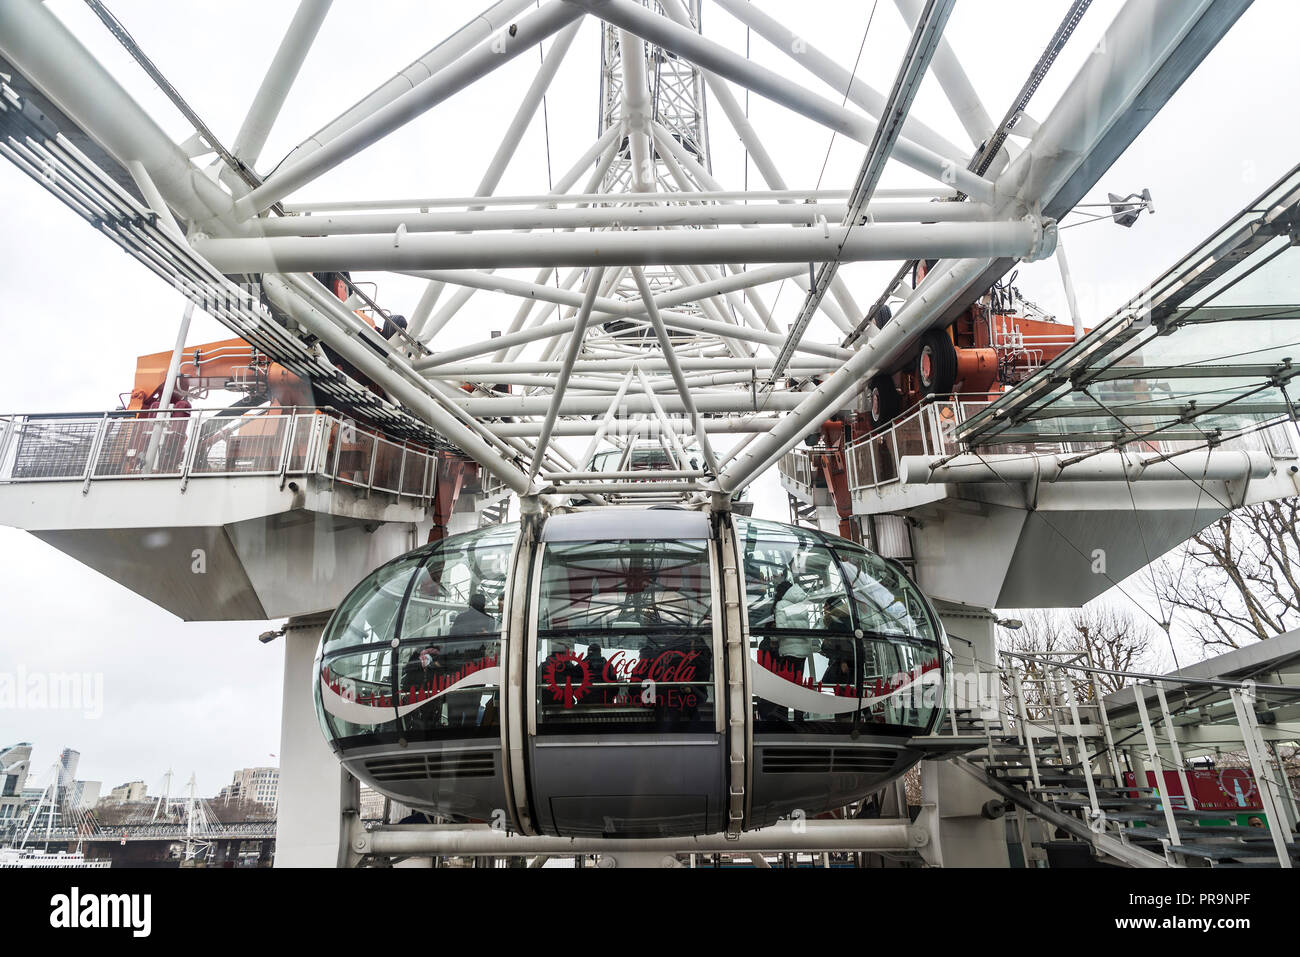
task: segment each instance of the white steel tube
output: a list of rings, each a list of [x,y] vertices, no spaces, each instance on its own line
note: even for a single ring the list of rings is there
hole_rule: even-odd
[[[1063,242],[1058,239],[1055,255],[1060,272],[1074,331],[1074,340],[1078,341],[1084,337],[1085,331],[1081,314],[1080,314]]]
[[[538,207],[529,209],[438,212],[395,212],[277,217],[261,223],[261,234],[270,237],[381,234],[390,236],[401,226],[409,233],[436,232],[469,232],[501,230],[611,228],[649,228],[671,226],[780,225],[815,226],[821,219],[838,223],[848,210],[844,203],[786,204],[729,203],[685,206],[612,205],[584,208],[561,208]],[[977,222],[990,219],[988,207],[977,203],[872,202],[863,214],[875,223]]]
[[[212,238],[195,242],[195,248],[223,272],[312,272],[338,270],[380,270],[670,264],[822,262],[835,258],[845,262],[930,258],[1021,258],[1032,261],[1054,251],[1037,219],[1028,218],[1012,221],[919,225],[835,226],[822,229],[739,229],[551,234],[472,235],[414,234],[395,245],[392,237],[352,236],[249,238]]]
[[[717,851],[744,852],[825,849],[850,850],[908,850],[922,846],[930,840],[926,829],[902,819],[839,821],[809,820],[800,828],[778,826],[743,832],[736,836],[721,834],[699,837],[616,839],[524,836],[486,825],[387,826],[359,833],[355,838],[358,853],[389,856],[417,854],[506,856],[545,853],[559,855],[600,852],[707,853]]]
[[[727,393],[698,395],[695,400],[696,409],[702,413],[778,412],[787,411],[795,407],[803,394],[779,392],[755,398],[748,390]],[[477,418],[496,417],[540,416],[545,414],[550,404],[549,396],[512,396],[483,398],[467,396],[455,401],[460,407]],[[605,396],[565,396],[560,409],[561,415],[600,415],[606,411],[609,403]],[[653,414],[655,410],[652,402],[645,395],[630,395],[625,398],[626,414]],[[656,397],[666,414],[683,414],[686,410],[680,398],[672,395]]]
[[[646,48],[642,39],[621,29],[618,33],[622,73],[623,123],[628,135],[631,164],[631,184],[633,192],[648,192],[657,186],[650,142],[651,100],[646,78]]]
[[[487,197],[436,197],[324,202],[286,203],[282,205],[287,214],[318,214],[384,210],[413,212],[436,208],[483,206],[533,206],[538,204],[598,206],[655,205],[666,203],[693,204],[717,202],[744,203],[769,201],[828,202],[847,198],[851,190],[832,188],[803,190],[708,190],[685,195],[678,191],[639,193],[587,193],[555,195],[551,193],[535,194],[516,194]],[[893,188],[876,190],[876,198],[890,200],[941,201],[954,199],[957,192],[949,190]]]
[[[255,166],[288,94],[330,8],[332,0],[302,0],[265,75],[233,144],[231,153],[250,168]],[[223,173],[223,180],[247,190],[247,186],[241,178],[229,171]]]
[[[617,416],[620,414],[621,404],[633,377],[636,373],[636,369],[630,369],[625,375],[582,456],[579,461],[584,468],[591,462],[600,442]]]
[[[713,0],[720,6],[834,90],[842,98],[847,92],[848,100],[878,119],[884,109],[886,97],[859,77],[855,77],[844,67],[747,0]],[[942,156],[955,158],[964,154],[960,148],[914,117],[908,117],[904,125],[904,133],[908,138]],[[916,22],[913,16],[909,28]]]
[[[563,402],[570,377],[582,343],[582,338],[588,324],[604,270],[598,266],[588,277],[586,289],[559,375],[554,383],[550,404],[547,410],[528,476],[530,483],[536,475],[550,441],[551,433]]]
[[[666,361],[687,415],[692,424],[705,459],[711,472],[716,475],[719,470],[718,462],[701,422],[701,418],[692,397],[691,388],[678,361],[666,328],[655,304],[653,295],[641,269],[633,266],[632,273],[648,316],[658,339],[663,356]],[[651,387],[642,368],[639,373],[647,384],[647,392]]]
[[[485,196],[493,193],[516,150],[570,45],[580,25],[578,20],[558,34],[516,111],[476,190],[476,194]],[[473,293],[464,293],[434,320],[434,329],[424,330],[429,315],[442,290],[440,283],[432,283],[422,295],[411,324],[413,338],[424,342],[436,334]],[[409,230],[409,225],[404,221],[382,231],[393,233]],[[470,206],[464,215],[471,219],[482,210],[482,206]]]
[[[595,161],[596,165],[587,182],[588,188],[593,188],[601,181],[617,150],[618,128],[611,127],[595,141],[555,185],[555,193],[562,193],[571,187],[584,170]],[[423,331],[417,338],[426,343],[441,329],[468,300],[472,292],[456,299],[432,319],[432,327]],[[528,311],[520,309],[510,327],[510,332],[517,331]],[[534,281],[542,284],[548,277],[553,267],[547,267],[538,272]],[[430,289],[442,290],[442,283],[430,283]],[[576,282],[577,273],[576,269],[571,275]]]
[[[698,65],[865,145],[871,141],[877,123],[814,93],[698,34],[629,0],[567,0],[580,5],[605,21],[635,34]],[[955,185],[964,192],[984,202],[991,202],[994,197],[993,184],[934,152],[907,139],[899,138],[893,155],[903,163],[947,185]]]
[[[835,373],[809,393],[803,394],[800,405],[774,429],[751,444],[725,469],[719,481],[723,491],[734,492],[760,473],[821,421],[829,410],[844,407],[886,363],[905,351],[925,330],[936,315],[961,293],[965,285],[989,265],[989,260],[967,260],[931,282],[929,276],[885,328],[869,340]]]
[[[942,38],[934,55],[930,68],[963,126],[974,147],[978,147],[993,133],[994,122],[982,103],[947,38]],[[922,11],[922,0],[895,0],[895,4],[909,28],[914,27]],[[955,149],[945,154],[955,158],[962,154]],[[729,0],[718,0],[725,5],[729,5]]]
[[[516,16],[534,5],[535,0],[501,0],[474,18],[323,127],[289,153],[281,165],[295,162],[303,156],[320,148],[360,121],[376,112],[434,75],[505,26]]]
[[[1148,461],[1157,457],[1115,452],[1100,452],[1069,465],[1074,455],[995,454],[989,455],[960,454],[945,462],[925,456],[901,456],[899,469],[900,479],[904,484],[925,484],[1010,482],[1193,481],[1237,481],[1249,478],[1262,478],[1272,473],[1275,466],[1267,453],[1255,451],[1210,450],[1205,452],[1187,452],[1172,460]]]
[[[290,282],[279,276],[269,274],[263,277],[263,285],[267,294],[313,334],[326,342],[348,361],[431,424],[451,442],[458,446],[517,493],[526,495],[531,489],[526,475],[505,459],[484,439],[464,425],[429,392],[423,391],[393,370],[391,365],[402,362],[400,356],[392,355],[386,360],[354,338],[345,334],[301,295]]]
[[[710,434],[737,434],[762,433],[770,430],[778,420],[770,416],[751,415],[739,417],[714,417],[705,419],[705,425]],[[593,435],[593,427],[603,438],[610,432],[601,433],[595,420],[588,418],[558,420],[552,431],[552,436],[577,437],[588,437]],[[536,421],[526,422],[487,422],[486,426],[493,434],[503,437],[537,437],[540,433],[541,423]],[[691,425],[683,420],[673,420],[674,428],[680,432],[690,431]],[[616,424],[619,420],[615,416],[611,421],[612,434],[617,437],[627,433]]]
[[[122,164],[138,159],[165,199],[185,218],[208,229],[233,226],[231,197],[196,168],[185,154],[57,18],[49,6],[39,0],[8,0],[0,5],[0,52],[46,95]]]
[[[519,19],[514,34],[499,34],[399,97],[360,120],[314,151],[281,166],[280,170],[236,204],[236,214],[244,218],[253,216],[427,111],[453,94],[560,30],[582,15],[583,11],[558,0],[552,0],[536,11]]]

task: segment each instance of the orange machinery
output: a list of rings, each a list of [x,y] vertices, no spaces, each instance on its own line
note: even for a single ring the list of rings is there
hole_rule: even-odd
[[[818,432],[808,436],[816,485],[827,487],[838,510],[840,536],[860,541],[860,529],[853,515],[845,456],[851,441],[878,431],[929,397],[959,397],[974,401],[991,401],[1070,347],[1075,341],[1073,326],[1051,321],[1017,292],[1014,274],[964,311],[948,328],[931,330],[922,336],[912,360],[902,370],[877,375],[868,383],[866,409],[847,416],[835,416],[823,422]],[[923,279],[928,265],[920,261],[913,274],[913,288]]]
[[[1074,342],[1074,327],[1049,320],[1014,287],[1015,273],[1004,282],[994,286],[986,295],[966,309],[948,328],[931,330],[922,336],[912,362],[898,372],[876,375],[868,385],[867,408],[858,425],[860,435],[881,427],[930,396],[962,395],[971,400],[991,400],[1067,350]],[[914,289],[926,275],[927,263],[918,262],[913,273]]]
[[[172,354],[170,350],[138,357],[132,393],[124,397],[123,409],[137,414],[118,421],[101,454],[106,474],[179,472],[192,425],[189,410],[201,403],[211,391],[242,395],[236,403],[199,424],[198,445],[192,456],[193,470],[214,472],[265,471],[278,469],[286,425],[282,416],[317,410],[313,386],[237,337],[190,347],[182,355],[166,421],[148,425],[138,421],[158,418]],[[325,459],[339,476],[359,485],[374,475],[390,476],[402,470],[401,443],[377,442],[365,428],[347,428],[336,422],[328,431]],[[438,452],[431,493],[433,517],[430,540],[442,538],[460,492],[477,476],[477,464],[453,453]],[[339,299],[347,299],[347,285],[332,273],[317,276]],[[299,428],[293,436],[292,457],[305,457],[309,431]],[[375,389],[357,370],[339,362],[347,373]],[[375,323],[365,313],[357,313],[375,329]]]

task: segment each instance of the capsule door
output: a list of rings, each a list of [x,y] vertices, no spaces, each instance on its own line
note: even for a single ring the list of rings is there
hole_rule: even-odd
[[[529,803],[533,824],[545,834],[599,837],[656,837],[714,833],[725,828],[725,794],[720,681],[721,619],[713,550],[708,539],[620,539],[544,536],[537,546],[530,591],[525,697],[527,704]]]

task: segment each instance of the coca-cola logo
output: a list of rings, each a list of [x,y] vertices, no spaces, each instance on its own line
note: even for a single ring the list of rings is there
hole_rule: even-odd
[[[690,683],[696,680],[699,651],[666,650],[651,658],[620,650],[605,658],[599,674],[593,674],[593,662],[585,656],[566,651],[553,653],[547,660],[542,672],[543,681],[555,701],[568,708],[588,697],[600,684],[605,692],[601,703],[615,704],[619,693],[611,694],[612,686]],[[648,699],[643,695],[633,699],[651,703],[655,700],[653,693]]]
[[[662,652],[653,658],[634,657],[621,650],[615,652],[608,658],[601,678],[607,682],[629,681],[634,682],[649,680],[660,682],[690,682],[695,680],[696,668],[695,661],[699,655],[698,651],[687,652],[672,650]]]

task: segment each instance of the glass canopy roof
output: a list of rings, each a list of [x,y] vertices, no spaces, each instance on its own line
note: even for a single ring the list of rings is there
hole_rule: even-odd
[[[1300,171],[1297,167],[1090,334],[1007,395],[961,424],[955,434],[968,448],[1047,442],[1089,442],[1121,447],[1133,443],[1210,446],[1291,415],[1300,387],[1290,380],[1300,372]]]

